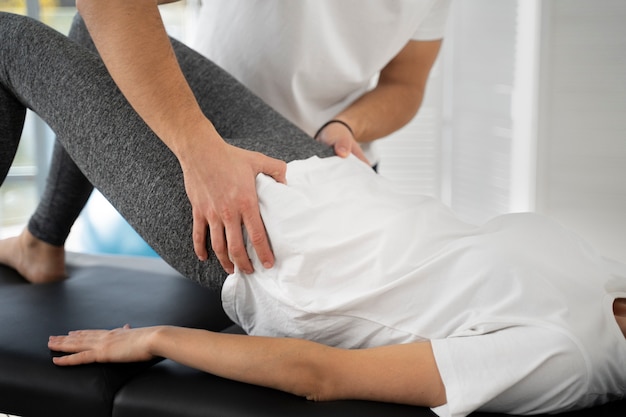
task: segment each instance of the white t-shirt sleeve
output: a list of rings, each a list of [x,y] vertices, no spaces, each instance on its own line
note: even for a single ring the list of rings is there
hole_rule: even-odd
[[[433,4],[427,16],[426,16],[421,20],[419,25],[413,35],[412,40],[424,41],[442,39],[444,35],[445,29],[450,7],[450,0],[434,0]]]
[[[576,343],[564,334],[538,327],[516,326],[486,334],[431,340],[437,365],[446,388],[447,404],[432,410],[441,417],[463,417],[476,410],[514,414],[547,413],[556,410],[566,410],[574,406],[574,401],[584,395],[588,382],[587,363]]]

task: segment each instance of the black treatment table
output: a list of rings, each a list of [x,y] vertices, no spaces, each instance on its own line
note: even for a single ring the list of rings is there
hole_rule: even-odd
[[[14,271],[0,265],[0,412],[25,417],[85,416],[146,417],[176,416],[181,417],[342,416],[427,417],[435,414],[424,408],[364,401],[341,401],[314,403],[293,395],[270,389],[227,380],[189,368],[167,360],[135,364],[97,364],[66,368],[53,366],[47,344],[48,335],[63,334],[70,330],[89,328],[115,328],[128,323],[134,327],[162,324],[168,324],[228,332],[241,332],[226,316],[222,310],[219,294],[203,288],[183,278],[159,259],[68,254],[69,279],[61,283],[38,285],[29,285]],[[604,406],[563,415],[569,417],[626,417],[626,401],[622,400]],[[476,413],[472,416],[498,416],[494,414]]]

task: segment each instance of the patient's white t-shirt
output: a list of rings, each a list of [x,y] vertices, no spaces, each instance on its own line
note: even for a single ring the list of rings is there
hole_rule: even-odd
[[[344,348],[358,348],[430,340],[446,390],[448,404],[433,410],[442,416],[464,416],[477,409],[517,414],[540,413],[584,407],[603,402],[626,393],[626,341],[613,317],[612,304],[615,297],[626,297],[626,266],[600,258],[580,238],[545,217],[533,214],[511,214],[498,217],[479,227],[463,222],[437,200],[419,195],[404,194],[353,156],[346,160],[336,157],[324,159],[315,158],[288,163],[286,186],[260,174],[256,179],[261,211],[276,259],[275,267],[264,270],[250,244],[248,250],[256,271],[249,276],[237,271],[226,280],[221,297],[226,313],[250,334],[302,338]]]
[[[400,51],[410,40],[434,40],[443,38],[450,0],[296,0],[208,0],[203,2],[198,21],[199,31],[192,47],[219,65],[285,117],[310,135],[373,86],[378,74]]]

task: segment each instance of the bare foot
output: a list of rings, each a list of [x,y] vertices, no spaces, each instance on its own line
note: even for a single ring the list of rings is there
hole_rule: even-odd
[[[28,281],[35,284],[57,282],[67,278],[65,266],[65,252],[64,247],[53,246],[36,238],[25,228],[20,235],[2,240],[0,240],[0,263],[8,266],[14,269],[18,272]]]

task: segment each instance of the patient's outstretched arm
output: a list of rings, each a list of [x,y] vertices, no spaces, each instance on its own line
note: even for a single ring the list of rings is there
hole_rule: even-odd
[[[77,331],[65,336],[52,336],[48,348],[72,354],[54,358],[54,363],[63,366],[99,362],[124,362],[148,360],[154,357],[164,357],[197,369],[227,378],[286,391],[313,400],[363,399],[433,407],[446,403],[445,390],[437,368],[430,342],[423,342],[356,350],[339,349],[300,339],[262,337],[216,333],[203,330],[166,326],[148,328]]]

